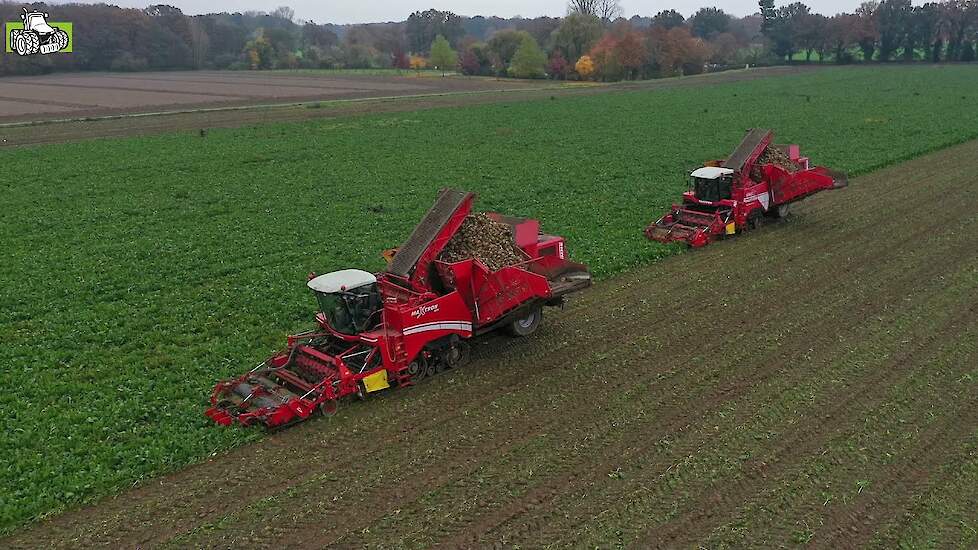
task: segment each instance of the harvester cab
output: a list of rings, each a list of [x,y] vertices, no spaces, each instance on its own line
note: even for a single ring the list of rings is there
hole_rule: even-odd
[[[375,275],[365,271],[353,269],[347,269],[318,276],[311,278],[307,285],[315,294],[320,310],[317,320],[321,326],[339,333],[352,336],[371,330],[380,322],[380,313],[383,306]]]
[[[734,170],[720,167],[703,167],[691,172],[689,187],[690,198],[702,203],[713,203],[731,199],[732,195],[733,178]]]

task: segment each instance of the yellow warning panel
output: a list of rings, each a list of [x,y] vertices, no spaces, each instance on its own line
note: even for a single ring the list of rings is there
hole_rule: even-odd
[[[389,388],[388,378],[386,369],[381,369],[381,370],[362,379],[365,389],[369,393]]]
[[[727,235],[731,235],[735,234],[736,230],[736,226],[734,222],[729,222],[731,223],[726,224],[725,230]]]

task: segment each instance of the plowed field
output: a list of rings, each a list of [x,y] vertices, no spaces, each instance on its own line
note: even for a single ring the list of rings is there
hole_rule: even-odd
[[[472,365],[409,389],[348,406],[334,419],[312,421],[88,507],[43,522],[0,542],[1,547],[157,546],[188,547],[450,546],[661,546],[754,547],[811,543],[822,547],[928,545],[963,547],[978,544],[978,259],[977,141],[855,179],[848,190],[819,195],[799,206],[789,221],[635,270],[599,284],[547,319],[538,336],[525,341],[495,337],[478,344]]]

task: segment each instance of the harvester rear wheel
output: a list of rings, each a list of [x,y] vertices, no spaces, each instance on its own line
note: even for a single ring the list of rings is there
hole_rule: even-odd
[[[516,337],[525,337],[530,335],[536,331],[542,321],[543,315],[542,307],[538,305],[534,305],[527,309],[522,316],[515,319],[509,324],[508,329],[511,334]]]

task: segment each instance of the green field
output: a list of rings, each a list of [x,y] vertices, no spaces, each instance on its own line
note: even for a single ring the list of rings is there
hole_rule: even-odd
[[[3,191],[0,311],[0,416],[5,424],[0,475],[0,529],[7,530],[33,518],[133,485],[136,480],[177,468],[262,434],[214,428],[201,415],[213,381],[249,368],[284,343],[284,334],[308,325],[314,304],[304,288],[305,274],[349,267],[381,268],[380,250],[400,244],[443,185],[478,191],[480,208],[541,218],[544,229],[567,236],[571,253],[605,277],[677,251],[647,242],[640,233],[685,187],[685,171],[705,159],[725,156],[749,126],[771,126],[783,141],[797,142],[815,162],[859,174],[978,136],[978,66],[844,68],[797,76],[705,87],[478,106],[209,132],[55,145],[4,153],[11,173],[0,185]]]

